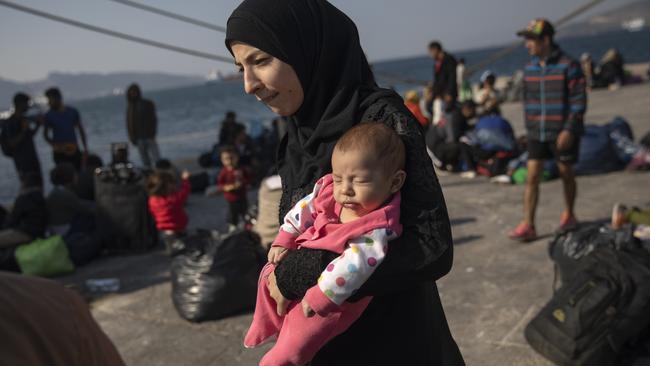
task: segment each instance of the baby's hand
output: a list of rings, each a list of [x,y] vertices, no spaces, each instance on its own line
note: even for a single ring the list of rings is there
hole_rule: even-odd
[[[278,264],[287,254],[289,249],[277,246],[276,247],[272,247],[269,251],[268,256],[268,262],[275,264]]]
[[[304,298],[301,302],[302,309],[305,316],[306,317],[312,317],[316,314],[314,310],[313,310],[305,299]]]

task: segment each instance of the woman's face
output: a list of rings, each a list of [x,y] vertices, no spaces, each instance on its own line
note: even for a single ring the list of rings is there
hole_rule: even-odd
[[[233,42],[231,48],[235,58],[235,63],[244,75],[244,87],[247,94],[255,95],[257,99],[265,104],[275,113],[281,116],[291,116],[297,112],[304,100],[304,93],[299,79],[292,66],[257,48],[240,42]]]

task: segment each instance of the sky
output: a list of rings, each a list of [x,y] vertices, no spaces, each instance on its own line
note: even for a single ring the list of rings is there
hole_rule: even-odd
[[[433,39],[441,40],[445,49],[460,50],[504,44],[516,39],[515,32],[536,17],[558,19],[588,1],[586,0],[332,0],[330,1],[355,21],[359,30],[362,45],[371,62],[426,54],[426,45]],[[51,71],[78,73],[87,72],[143,71],[205,76],[214,69],[227,73],[236,71],[231,64],[193,57],[130,42],[91,32],[0,6],[0,78],[18,81],[29,81],[43,78]],[[166,18],[108,0],[7,0],[26,6],[102,27],[192,49],[228,56],[223,40],[225,34]],[[142,3],[225,27],[228,16],[241,0],[135,0]],[[631,0],[608,0],[596,6],[582,16],[582,18],[635,1]]]

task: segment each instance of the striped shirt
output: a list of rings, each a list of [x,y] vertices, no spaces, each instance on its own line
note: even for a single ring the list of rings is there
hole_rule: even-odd
[[[556,46],[543,66],[539,57],[534,57],[526,66],[524,72],[524,115],[528,138],[539,141],[554,141],[562,130],[568,130],[577,135],[583,134],[583,118],[586,110],[587,100],[585,88],[585,78],[579,62],[572,59]]]

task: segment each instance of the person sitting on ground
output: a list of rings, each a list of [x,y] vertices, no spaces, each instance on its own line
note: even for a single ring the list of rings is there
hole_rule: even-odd
[[[184,205],[190,193],[191,189],[189,178],[189,172],[185,170],[181,175],[181,188],[178,187],[176,178],[170,171],[160,170],[157,169],[148,177],[146,185],[147,192],[149,197],[148,202],[148,207],[155,220],[157,229],[162,234],[167,253],[171,254],[176,240],[184,236],[188,222],[188,216],[184,209]]]
[[[404,101],[406,106],[409,110],[416,118],[422,127],[426,129],[429,126],[430,122],[423,114],[420,108],[419,101],[420,103],[420,98],[416,90],[410,90],[405,93]]]
[[[630,223],[636,225],[650,225],[650,208],[645,208],[645,209],[637,207],[628,208],[627,206],[620,203],[617,203],[613,206],[611,220],[611,225],[613,229],[619,229],[626,224]]]
[[[512,127],[508,121],[499,115],[491,114],[480,118],[472,131],[461,139],[461,149],[462,157],[465,162],[468,170],[460,175],[466,178],[473,178],[476,176],[478,164],[483,161],[491,161],[488,168],[490,176],[504,174],[507,170],[507,165],[509,161],[513,156],[517,147]]]
[[[476,95],[475,101],[478,107],[478,114],[479,116],[494,114],[500,114],[499,104],[501,103],[501,94],[495,89],[496,77],[490,70],[486,70],[481,76],[480,79],[481,85],[479,90]]]
[[[133,164],[129,160],[128,145],[125,143],[111,143],[111,158],[110,167],[114,168],[117,164]]]
[[[226,146],[221,149],[220,154],[220,158],[223,166],[217,178],[217,188],[215,193],[223,193],[226,200],[229,206],[229,213],[228,218],[229,230],[233,230],[238,225],[240,218],[243,219],[248,209],[247,191],[250,183],[250,175],[247,169],[239,165],[239,154],[236,148],[232,146]]]
[[[40,174],[35,172],[31,172],[23,175],[20,193],[14,203],[13,208],[8,216],[3,230],[0,230],[0,248],[13,247],[21,244],[25,244],[44,236],[47,225],[47,212],[45,200],[42,191],[42,183]]]
[[[82,297],[70,289],[56,282],[36,277],[0,272],[0,327],[0,359],[3,365],[93,366],[121,366],[125,365],[116,348],[94,319]]]
[[[373,299],[369,296],[355,302],[346,302],[384,260],[388,246],[388,241],[398,237],[402,232],[399,216],[401,198],[400,190],[405,180],[405,148],[397,133],[384,124],[370,122],[357,125],[344,134],[335,145],[331,160],[332,173],[324,176],[315,184],[313,192],[300,200],[287,214],[268,255],[268,263],[262,271],[261,278],[266,278],[289,251],[307,248],[327,250],[342,255],[337,262],[323,271],[317,283],[313,283],[301,301],[302,311],[290,311],[286,317],[277,313],[275,301],[270,297],[265,281],[260,281],[253,321],[244,341],[246,347],[254,347],[264,343],[270,338],[277,336],[277,343],[261,360],[260,365],[301,365],[312,359],[316,352],[332,338],[343,332],[355,322]],[[341,314],[332,318],[333,313]]]
[[[95,169],[103,167],[103,161],[97,154],[89,154],[84,168],[79,172],[77,182],[75,186],[75,192],[79,198],[89,201],[95,201],[95,187],[94,185]]]
[[[608,87],[611,89],[617,88],[624,84],[626,80],[624,68],[624,61],[622,56],[618,50],[613,47],[606,52],[601,60],[600,71],[598,75],[598,85],[604,87]]]
[[[94,216],[95,212],[95,206],[93,202],[84,200],[78,197],[75,193],[74,188],[77,182],[77,174],[75,168],[72,164],[63,162],[57,165],[50,173],[50,180],[54,187],[50,192],[46,199],[49,227],[55,234],[62,235],[68,234],[71,225],[74,220],[82,219],[84,221],[93,222],[87,218]]]
[[[439,124],[431,127],[427,132],[425,137],[427,146],[433,154],[435,158],[434,163],[437,167],[444,170],[453,171],[457,170],[461,155],[461,145],[459,141],[462,136],[470,129],[469,121],[475,117],[475,103],[471,100],[467,100],[452,109]]]

